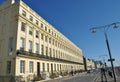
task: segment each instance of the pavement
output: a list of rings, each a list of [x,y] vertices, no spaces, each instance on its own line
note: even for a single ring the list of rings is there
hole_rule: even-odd
[[[112,79],[108,74],[106,74],[107,80],[107,82],[115,82],[113,77]],[[98,77],[97,77],[95,82],[101,82],[101,76],[102,75],[98,74]],[[117,76],[116,74],[116,82],[120,82],[120,76]],[[104,78],[103,81],[104,82],[105,82]]]
[[[87,73],[79,73],[81,74],[77,74],[73,76],[71,75],[72,76],[68,76],[70,75],[62,77],[54,79],[43,81],[39,81],[42,82],[62,82],[70,79],[74,79],[78,77],[80,77],[86,74]]]
[[[39,81],[41,82],[68,82],[70,80],[75,80],[74,79],[80,80],[78,78],[82,77],[83,76],[88,74],[86,73],[82,73],[72,76],[67,76],[59,78],[49,80],[43,81]],[[97,73],[93,75],[95,76],[93,81],[90,82],[101,82],[101,73]],[[114,82],[116,81],[114,81],[114,78],[111,78],[106,72],[107,82]],[[115,82],[117,82],[120,82],[120,73],[116,75],[116,79],[117,81]],[[103,77],[103,82],[105,82],[104,79]],[[74,82],[78,82],[80,81],[76,81]],[[73,82],[74,81],[72,81],[72,82]],[[68,80],[68,81],[67,81],[67,80]]]

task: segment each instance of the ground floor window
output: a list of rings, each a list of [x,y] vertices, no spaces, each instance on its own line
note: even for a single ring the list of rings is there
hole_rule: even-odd
[[[29,64],[29,72],[32,73],[33,73],[33,66],[34,66],[32,61],[30,61]]]
[[[43,71],[44,73],[45,71],[45,63],[42,63]]]
[[[26,61],[22,60],[20,62],[20,73],[25,73],[25,62]]]
[[[59,64],[57,64],[57,69],[59,72]]]
[[[10,74],[11,72],[11,61],[7,61],[7,74]]]
[[[54,71],[56,71],[56,64],[54,64]]]
[[[47,63],[47,70],[49,73],[49,63]]]

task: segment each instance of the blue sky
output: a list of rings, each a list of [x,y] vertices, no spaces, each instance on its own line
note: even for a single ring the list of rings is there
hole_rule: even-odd
[[[74,43],[82,49],[83,53],[84,56],[89,58],[92,59],[99,60],[103,59],[98,56],[104,55],[108,55],[108,53],[107,49],[103,32],[99,31],[99,30],[94,34],[91,33],[89,29],[93,27],[95,27],[113,23],[114,22],[120,22],[120,0],[23,0],[23,1],[39,14],[42,17],[57,29],[63,34],[67,37]],[[113,29],[112,26],[108,31],[108,37],[111,50],[112,56],[116,60],[115,64],[119,64],[120,66],[120,36],[119,38],[120,32],[120,28],[116,29]],[[6,0],[0,0],[0,4],[4,1]],[[105,58],[107,62],[107,59],[110,57],[108,56]]]

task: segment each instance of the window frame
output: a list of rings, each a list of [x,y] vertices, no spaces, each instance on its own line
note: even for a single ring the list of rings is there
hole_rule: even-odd
[[[33,33],[33,29],[30,25],[29,27],[29,34],[32,35]]]
[[[21,22],[21,31],[25,32],[25,23],[23,22]]]
[[[12,65],[11,67],[11,61],[7,61],[6,73],[9,74],[11,74],[11,69]]]
[[[30,15],[29,17],[30,21],[33,21],[33,16]]]
[[[36,30],[36,38],[39,38],[39,31]]]
[[[43,32],[41,35],[41,40],[45,39],[44,38]]]
[[[29,73],[33,73],[34,69],[34,62],[33,61],[29,61]]]
[[[36,53],[39,54],[39,45],[40,44],[36,43]]]
[[[45,63],[42,63],[42,69],[44,73],[45,71]]]
[[[8,43],[9,46],[8,51],[8,55],[12,55],[14,44],[14,39],[15,38],[11,37],[9,39],[9,45]]]
[[[48,56],[48,47],[46,45],[46,56]]]
[[[41,28],[43,28],[43,24],[41,22]]]
[[[44,55],[44,45],[41,45],[41,54]]]
[[[37,19],[36,21],[36,25],[39,25],[39,21]]]
[[[28,44],[29,48],[29,52],[32,52],[32,47],[33,43],[30,39],[29,42],[29,46]]]
[[[20,60],[20,73],[25,73],[25,61],[24,60]]]
[[[20,50],[24,50],[25,42],[25,38],[21,37],[20,40]]]
[[[47,63],[47,72],[51,71],[50,70],[49,67],[49,63]]]
[[[25,10],[22,10],[22,14],[25,18],[27,14]]]

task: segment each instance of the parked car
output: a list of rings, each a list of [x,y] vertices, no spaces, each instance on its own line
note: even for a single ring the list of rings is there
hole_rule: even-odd
[[[87,73],[93,73],[93,70],[88,70]]]

